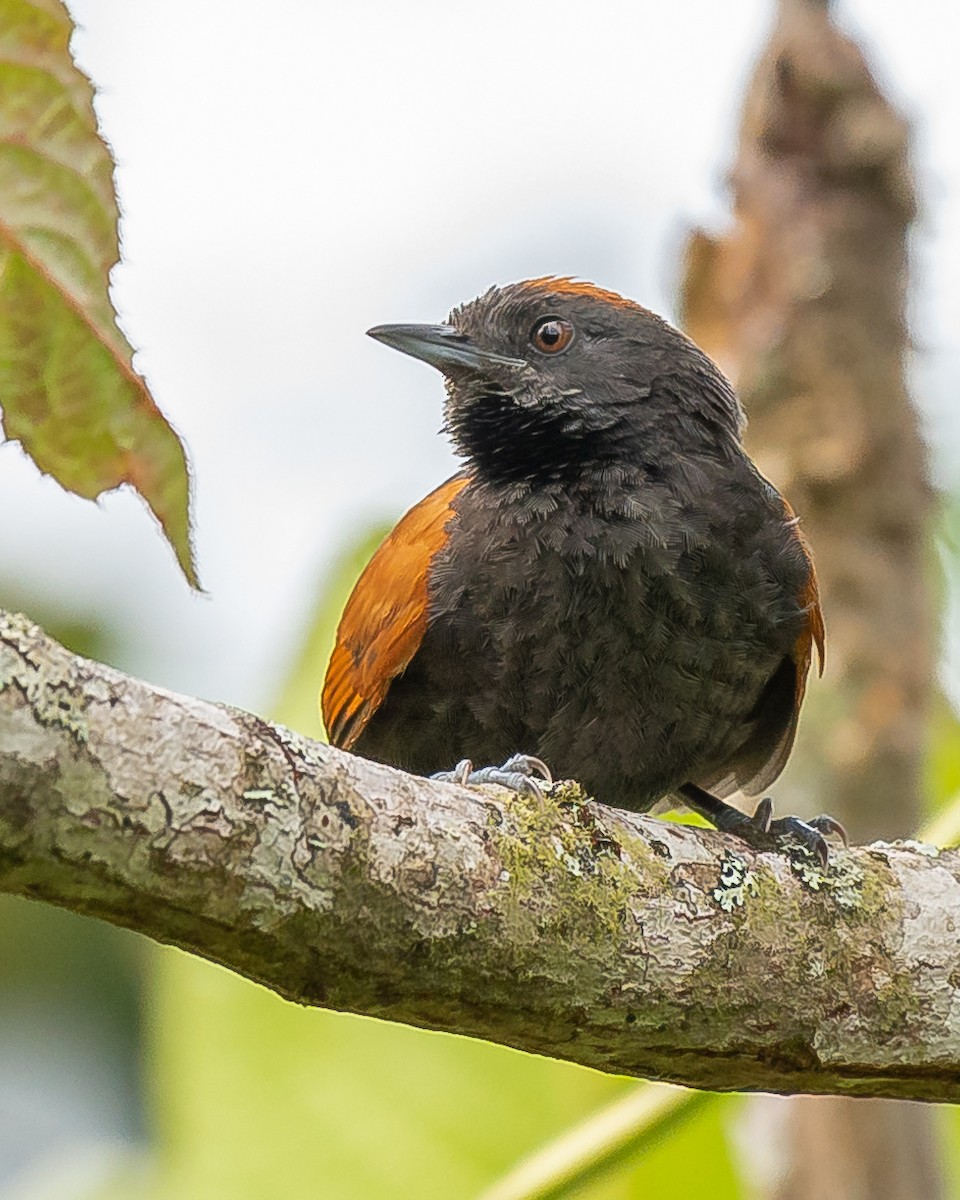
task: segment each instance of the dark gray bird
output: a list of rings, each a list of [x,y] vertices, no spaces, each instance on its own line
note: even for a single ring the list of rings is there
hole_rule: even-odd
[[[418,774],[436,773],[467,755],[475,762],[500,763],[519,752],[536,756],[610,806],[642,811],[669,794],[758,846],[790,833],[826,859],[824,832],[843,830],[830,818],[772,820],[769,800],[750,818],[722,800],[737,789],[754,796],[776,779],[790,754],[814,647],[823,661],[823,625],[813,564],[793,512],[743,451],[743,413],[729,382],[693,343],[655,314],[615,294],[570,279],[546,278],[495,288],[452,312],[447,324],[380,326],[369,335],[442,370],[446,380],[445,425],[465,467],[408,513],[375,553],[346,606],[322,694],[322,711],[332,742]],[[521,758],[504,766],[508,777],[532,764]]]

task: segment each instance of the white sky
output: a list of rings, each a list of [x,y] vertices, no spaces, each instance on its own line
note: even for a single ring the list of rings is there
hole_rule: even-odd
[[[526,4],[517,0],[321,3],[311,0],[69,0],[80,29],[74,51],[99,88],[98,113],[117,160],[125,260],[114,277],[116,302],[154,396],[188,444],[195,474],[197,543],[207,598],[192,597],[137,499],[123,493],[91,506],[41,479],[15,446],[0,447],[0,509],[0,568],[5,578],[115,616],[134,628],[139,649],[124,665],[168,686],[256,708],[267,701],[294,648],[323,568],[366,522],[396,515],[451,472],[453,461],[438,431],[442,388],[435,373],[364,338],[367,326],[390,320],[433,320],[490,284],[543,273],[580,274],[669,313],[677,248],[688,225],[725,217],[723,172],[731,156],[740,96],[772,8],[767,0]],[[848,0],[840,14],[868,36],[883,74],[918,125],[917,155],[927,203],[917,242],[920,269],[915,304],[919,372],[942,477],[960,481],[960,137],[960,76],[943,0]]]

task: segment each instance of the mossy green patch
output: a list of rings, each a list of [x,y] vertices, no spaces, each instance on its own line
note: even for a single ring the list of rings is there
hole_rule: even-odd
[[[839,908],[853,912],[861,907],[864,875],[856,860],[850,855],[838,857],[835,853],[825,867],[807,847],[793,846],[790,853],[791,866],[805,889],[832,898]]]
[[[890,901],[898,895],[895,877],[885,864],[863,856],[845,853],[833,855],[825,870],[815,859],[791,855],[791,867],[800,885],[799,892],[761,861],[753,870],[753,885],[746,894],[744,906],[751,932],[762,938],[769,932],[775,937],[779,928],[781,941],[784,924],[796,925],[803,919],[804,894],[821,909],[823,918],[817,927],[823,937],[833,928],[839,936],[847,936],[847,927],[873,923],[880,911],[887,911],[893,919],[898,915]]]
[[[887,864],[860,853],[837,852],[826,869],[794,856],[790,857],[793,879],[762,858],[751,867],[749,882],[734,863],[724,863],[726,885],[715,889],[714,900],[727,911],[739,913],[736,925],[717,938],[711,960],[724,969],[735,946],[740,970],[762,970],[778,980],[777,988],[825,989],[836,1003],[837,996],[845,996],[852,1009],[882,1009],[892,1028],[910,1013],[911,989],[903,990],[903,981],[891,978],[883,929],[899,927],[903,906],[895,880]],[[863,938],[861,931],[866,926],[880,935]],[[868,989],[862,985],[866,977],[874,982]]]
[[[765,951],[775,949],[783,944],[785,926],[795,926],[800,918],[801,902],[796,890],[787,886],[766,863],[760,860],[751,871],[752,880],[743,905],[743,923],[746,933]]]
[[[500,890],[502,914],[514,937],[529,939],[553,936],[562,944],[584,950],[601,937],[605,945],[622,934],[629,901],[638,889],[638,867],[643,878],[653,873],[652,885],[668,876],[664,864],[639,837],[623,838],[621,829],[607,826],[600,811],[576,782],[563,781],[546,790],[543,799],[513,794],[501,809],[491,809],[490,821],[503,867]]]
[[[861,923],[872,920],[881,909],[889,909],[891,894],[897,894],[895,877],[883,859],[841,852],[834,852],[825,868],[808,850],[796,847],[791,854],[791,866],[804,891],[820,897],[834,909]]]
[[[916,1037],[917,1021],[923,1006],[915,987],[914,981],[907,972],[892,973],[879,980],[875,972],[873,998],[876,1010],[875,1025],[879,1034],[891,1038],[903,1035],[905,1029],[913,1030]]]

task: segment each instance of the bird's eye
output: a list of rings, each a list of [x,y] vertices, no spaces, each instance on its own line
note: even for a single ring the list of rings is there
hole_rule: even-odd
[[[546,354],[557,354],[565,350],[572,341],[574,334],[574,329],[571,323],[563,319],[554,317],[548,317],[537,322],[531,334],[531,339],[536,349]]]

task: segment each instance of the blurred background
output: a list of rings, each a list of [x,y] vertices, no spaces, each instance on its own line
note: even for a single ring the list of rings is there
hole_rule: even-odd
[[[114,273],[114,302],[155,399],[186,442],[193,470],[196,550],[206,595],[192,595],[139,499],[124,491],[93,505],[66,494],[8,443],[0,456],[0,604],[23,609],[72,647],[164,686],[252,709],[321,736],[314,700],[339,607],[376,534],[456,468],[439,428],[442,385],[435,373],[364,338],[365,328],[386,321],[432,321],[493,283],[546,274],[574,274],[622,292],[677,321],[684,249],[691,229],[725,230],[743,97],[775,14],[774,0],[518,4],[276,2],[268,8],[242,0],[70,0],[76,59],[98,87],[97,114],[117,161],[124,261]],[[0,908],[0,1197],[472,1197],[528,1152],[635,1084],[494,1047],[291,1006],[221,970],[106,927],[5,897]],[[837,25],[863,44],[880,87],[913,126],[912,162],[921,204],[910,238],[908,373],[935,484],[925,554],[935,561],[937,696],[931,701],[921,809],[929,810],[959,788],[955,708],[960,702],[960,145],[960,80],[942,3],[846,0],[835,7]],[[745,1100],[719,1101],[582,1193],[595,1198],[764,1194],[742,1145],[763,1121]],[[913,1195],[959,1195],[951,1122],[935,1118],[939,1182]]]

